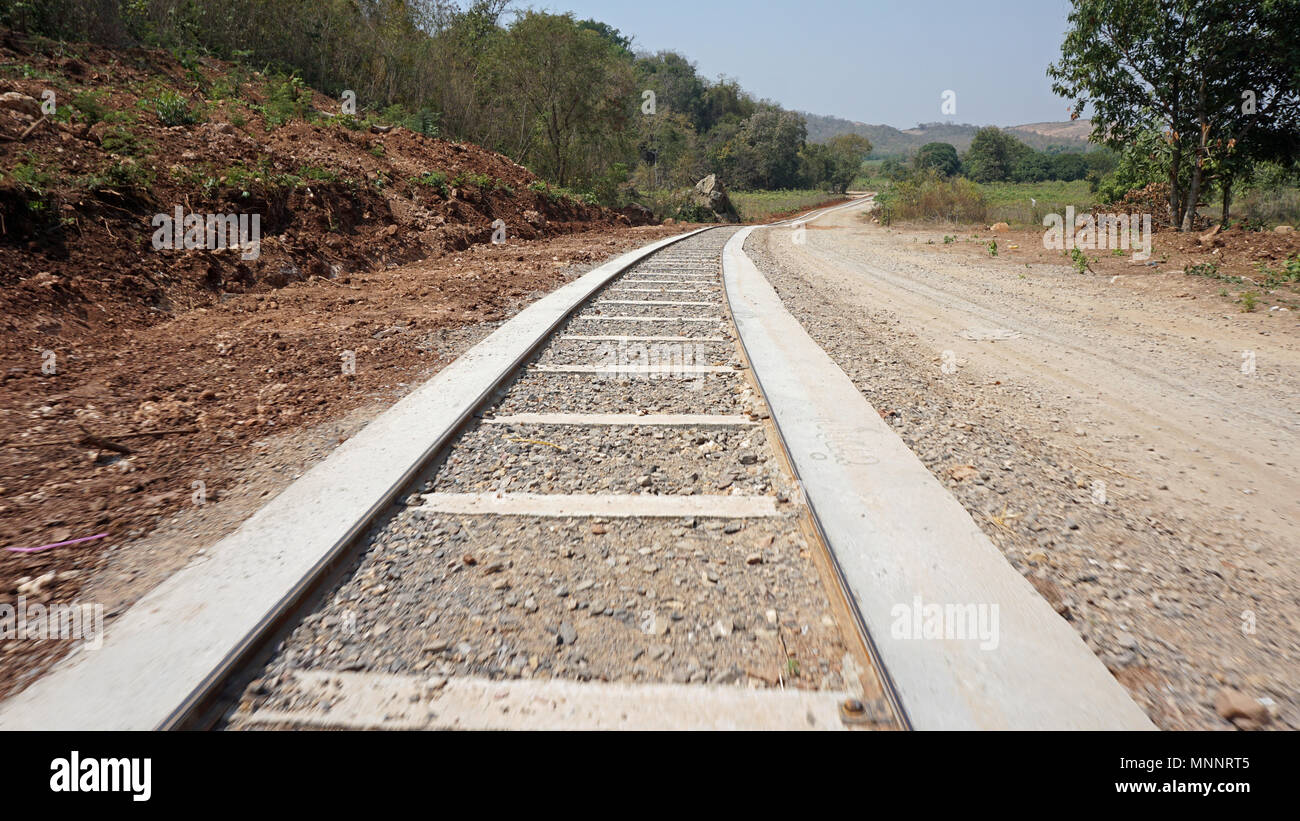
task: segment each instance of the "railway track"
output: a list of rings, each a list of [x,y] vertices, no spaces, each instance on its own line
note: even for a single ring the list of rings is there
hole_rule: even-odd
[[[624,271],[570,317],[496,394],[360,541],[357,560],[308,613],[285,625],[270,657],[247,667],[224,688],[220,725],[235,729],[267,727],[807,727],[810,721],[852,727],[900,727],[796,485],[728,314],[721,274],[721,250],[735,230],[718,227],[666,247]]]
[[[704,729],[1139,728],[1151,726],[1086,647],[1016,572],[788,312],[741,248],[752,228],[717,227],[661,241],[600,267],[530,306],[330,455],[214,548],[141,600],[109,628],[101,651],[72,655],[33,686],[0,704],[0,728]],[[898,607],[947,602],[949,613],[993,607],[993,635],[900,635]],[[776,225],[794,227],[832,208]]]

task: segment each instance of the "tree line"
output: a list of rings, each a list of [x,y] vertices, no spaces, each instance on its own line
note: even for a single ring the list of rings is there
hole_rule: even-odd
[[[943,177],[963,176],[977,183],[1009,182],[1030,183],[1054,180],[1065,181],[1088,180],[1095,191],[1102,179],[1116,167],[1117,159],[1113,152],[1102,150],[1083,152],[1054,150],[1040,151],[1034,149],[1006,131],[990,126],[977,130],[968,150],[959,155],[955,147],[946,142],[931,142],[922,146],[911,159],[910,164],[891,159],[881,163],[881,173],[892,180],[899,180],[914,171],[932,171]]]
[[[866,138],[846,134],[822,144],[808,143],[804,118],[773,103],[755,99],[732,80],[702,78],[688,59],[674,52],[635,53],[631,38],[602,22],[531,10],[510,11],[510,0],[475,0],[465,7],[453,0],[104,0],[14,0],[0,11],[0,24],[59,40],[86,40],[110,46],[151,45],[182,54],[208,54],[295,76],[330,95],[354,91],[359,106],[383,112],[425,133],[474,142],[511,157],[558,186],[593,194],[605,204],[623,204],[641,191],[684,187],[713,172],[734,189],[822,188],[843,192],[871,149]]]

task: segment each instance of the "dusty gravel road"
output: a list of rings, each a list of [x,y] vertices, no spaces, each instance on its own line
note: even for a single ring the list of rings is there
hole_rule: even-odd
[[[1214,300],[1182,301],[1145,278],[1079,276],[1067,266],[942,254],[942,231],[892,231],[866,221],[860,207],[828,214],[797,237],[787,228],[757,231],[745,246],[790,308],[934,473],[944,481],[1010,560],[1074,626],[1159,726],[1166,728],[1231,728],[1214,701],[1224,690],[1265,701],[1271,726],[1299,727],[1300,625],[1296,552],[1300,537],[1300,332],[1296,314],[1240,314]],[[1255,372],[1242,373],[1245,351],[1253,352]],[[1237,727],[1254,728],[1252,719],[1237,718]]]

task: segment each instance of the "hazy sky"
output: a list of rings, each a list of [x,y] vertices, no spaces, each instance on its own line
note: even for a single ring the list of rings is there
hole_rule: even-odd
[[[634,37],[634,50],[675,50],[694,62],[703,76],[713,79],[724,73],[757,97],[771,99],[788,108],[905,128],[921,122],[945,121],[1008,125],[1068,119],[1067,102],[1053,95],[1044,69],[1058,57],[1070,4],[1067,0],[797,0],[788,4],[727,0],[523,0],[515,6],[574,13],[579,19],[596,18]],[[941,95],[948,88],[956,92],[956,115],[941,114]]]

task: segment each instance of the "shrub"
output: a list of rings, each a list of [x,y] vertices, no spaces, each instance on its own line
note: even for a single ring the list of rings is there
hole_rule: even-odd
[[[54,179],[52,175],[39,169],[33,160],[33,157],[29,154],[28,161],[17,165],[12,172],[14,179],[21,187],[40,197],[44,196],[49,185],[53,183]]]
[[[101,148],[111,154],[136,155],[141,151],[142,145],[140,139],[130,130],[122,126],[115,125],[108,129],[101,139]]]
[[[1070,252],[1071,262],[1077,273],[1082,274],[1090,270],[1089,262],[1085,254],[1078,248],[1072,248]]]
[[[72,101],[72,106],[82,115],[86,122],[92,125],[104,119],[108,111],[101,100],[101,92],[84,92],[75,95]]]
[[[987,212],[987,200],[977,185],[963,178],[945,179],[932,169],[894,183],[876,198],[881,222],[887,224],[899,219],[942,220],[957,223],[983,223]]]
[[[192,109],[185,97],[174,91],[165,90],[154,101],[155,112],[162,124],[169,127],[174,126],[190,125],[202,120],[197,112]]]
[[[140,164],[128,159],[115,163],[107,168],[104,173],[104,178],[109,185],[130,190],[143,190],[151,186],[153,181],[151,173]]]
[[[429,171],[413,179],[414,182],[437,189],[442,196],[446,197],[449,193],[449,189],[447,183],[447,177],[445,173],[436,171]]]
[[[258,107],[262,114],[268,130],[281,126],[296,117],[305,120],[309,119],[312,112],[312,91],[297,74],[277,79],[268,81],[268,97],[266,103]]]

